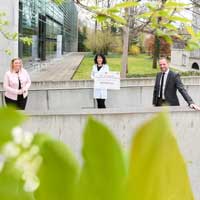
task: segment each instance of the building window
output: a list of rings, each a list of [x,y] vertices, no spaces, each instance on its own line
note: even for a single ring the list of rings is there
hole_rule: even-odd
[[[45,60],[48,55],[56,56],[57,35],[62,35],[63,41],[62,47],[63,45],[62,51],[65,52],[75,51],[78,49],[74,49],[74,44],[77,44],[78,36],[77,38],[78,33],[77,24],[78,14],[76,8],[74,4],[71,0],[65,0],[63,4],[59,6],[47,0],[20,0],[19,5],[19,32],[20,36],[34,38],[34,44],[31,46],[24,45],[20,40],[19,43],[19,56],[26,60],[29,60],[33,58],[33,55],[36,56],[42,60]]]
[[[185,66],[186,66],[186,55],[184,53],[182,56],[182,65]]]

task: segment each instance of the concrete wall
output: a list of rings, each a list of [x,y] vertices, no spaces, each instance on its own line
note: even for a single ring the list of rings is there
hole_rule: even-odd
[[[7,40],[0,34],[0,76],[0,80],[4,79],[3,78],[4,73],[9,69],[10,65],[10,60],[14,57],[18,57],[18,41]],[[4,19],[9,21],[9,25],[7,26],[6,27],[6,31],[10,32],[11,33],[18,33],[18,16],[19,8],[18,10],[19,0],[0,0],[0,12],[4,12],[6,13],[6,17],[5,15]],[[5,53],[5,50],[7,49],[11,50],[12,54],[10,56]]]
[[[96,103],[93,99],[93,81],[69,81],[67,82],[49,82],[33,83],[32,87],[29,92],[29,97],[27,106],[27,110],[33,110],[46,111],[48,110],[57,111],[66,110],[64,111],[73,110],[77,110],[89,108],[94,108]],[[152,106],[152,99],[154,79],[152,78],[146,78],[148,79],[143,79],[121,80],[121,90],[116,90],[108,91],[108,98],[106,101],[106,106],[109,108],[114,108],[135,107]],[[196,92],[200,90],[200,78],[195,77],[193,78],[183,78],[183,82],[187,83],[186,88],[193,99],[197,104],[200,104],[200,92]],[[181,105],[187,105],[187,104],[179,93],[178,94]],[[3,103],[3,92],[0,88],[0,105],[4,104]]]
[[[154,114],[160,111],[160,108],[128,108],[124,109],[108,109],[104,110],[92,109],[83,110],[78,112],[29,112],[30,119],[24,124],[24,129],[34,132],[45,132],[62,141],[68,145],[75,153],[78,159],[80,159],[81,146],[82,142],[81,141],[83,129],[89,115],[93,115],[98,120],[107,124],[114,133],[125,150],[130,149],[130,143],[135,131],[141,123],[147,120]],[[178,143],[183,154],[188,167],[193,190],[195,195],[195,199],[200,199],[199,176],[200,178],[200,147],[199,143],[200,139],[199,127],[200,117],[200,112],[196,112],[186,107],[171,107],[170,117],[175,131]]]
[[[185,67],[186,69],[190,69],[194,68],[192,67],[194,63],[198,64],[198,65],[200,69],[200,51],[199,49],[194,51],[188,52],[190,51],[186,51],[183,49],[176,49],[172,48],[171,53],[171,66]]]
[[[172,48],[171,53],[171,66],[181,66],[185,67],[189,69],[191,68],[189,57],[190,57],[190,52],[188,51],[183,50],[185,49],[178,49]]]

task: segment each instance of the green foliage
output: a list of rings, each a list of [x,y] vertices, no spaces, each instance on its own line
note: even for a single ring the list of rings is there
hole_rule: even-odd
[[[190,186],[186,168],[185,163],[179,151],[177,143],[167,117],[164,113],[160,113],[144,125],[137,131],[132,144],[131,153],[129,173],[128,180],[128,190],[127,194],[128,196],[127,200],[169,200],[167,199],[185,200],[194,199]]]
[[[0,173],[0,194],[1,200],[35,200],[32,193],[28,193],[24,191],[23,186],[23,181],[21,177],[21,173],[16,169],[13,167],[14,163],[12,162],[7,162],[4,166],[3,172],[2,170]]]
[[[127,25],[129,19],[130,21],[132,17],[136,19],[141,23],[138,27],[138,31],[141,32],[145,31],[150,33],[154,35],[160,36],[167,41],[170,45],[173,41],[173,37],[178,37],[183,40],[186,40],[187,46],[187,50],[194,50],[200,48],[200,42],[199,44],[200,36],[199,38],[200,33],[191,34],[190,30],[189,33],[191,38],[183,38],[181,33],[178,30],[178,23],[185,27],[189,27],[193,30],[191,25],[191,21],[186,17],[181,17],[180,12],[184,11],[184,10],[188,9],[189,4],[183,3],[179,1],[175,0],[169,0],[165,1],[152,1],[151,3],[147,1],[146,2],[142,1],[128,1],[121,3],[116,3],[113,7],[109,8],[91,7],[90,8],[95,14],[96,18],[100,23],[104,23],[106,20],[109,24],[111,19],[116,23],[120,25]],[[122,16],[118,14],[123,13],[126,8],[130,8],[134,7],[137,9],[144,8],[142,13],[134,15],[134,16],[129,15],[129,16],[126,15]],[[136,33],[137,31],[137,23],[134,26]]]
[[[134,45],[133,44],[130,48],[129,53],[132,55],[139,55],[140,53],[140,48],[138,46]]]
[[[14,108],[8,108],[6,109],[0,108],[0,148],[7,142],[10,140],[11,140],[11,130],[15,127],[22,123],[23,122],[25,118],[23,114],[22,116],[22,113],[14,111]]]
[[[112,50],[112,48],[116,46],[116,44],[117,42],[120,46],[120,42],[118,38],[113,35],[110,31],[106,30],[104,31],[97,31],[95,34],[92,30],[92,32],[88,33],[87,39],[85,43],[86,47],[92,51],[92,52],[97,53],[95,52],[100,52],[106,55],[107,55],[108,51]]]
[[[71,152],[62,142],[56,141],[49,137],[43,137],[45,136],[40,134],[35,136],[34,144],[38,145],[40,148],[40,153],[43,158],[43,162],[38,172],[38,176],[40,180],[40,186],[35,193],[35,199],[40,200],[46,199],[51,200],[59,199],[60,200],[66,200],[68,199],[73,200],[75,197],[75,192],[77,184],[79,172],[79,166],[77,162],[73,156]]]
[[[175,138],[169,124],[167,115],[164,113],[160,113],[139,128],[136,133],[132,145],[130,155],[130,159],[127,166],[124,154],[118,142],[109,129],[104,125],[90,117],[87,123],[83,135],[84,139],[82,151],[83,159],[83,165],[81,169],[74,156],[63,143],[55,140],[49,136],[44,134],[35,134],[32,141],[29,141],[29,146],[24,147],[24,151],[19,153],[16,157],[8,158],[4,153],[5,147],[3,147],[1,152],[5,157],[3,168],[0,172],[0,194],[1,200],[42,200],[46,199],[51,200],[100,200],[166,200],[170,199],[183,200],[193,200],[194,198],[191,189],[185,163],[180,152]],[[32,179],[30,173],[34,166],[33,157],[37,155],[43,159],[38,166],[37,175],[39,179],[39,184],[35,190],[27,192],[24,187],[24,175],[20,169],[16,167],[20,157],[24,164],[22,167],[30,165],[25,172],[27,179]],[[4,115],[5,121],[0,120],[0,126],[2,130],[8,130],[9,134],[13,125],[18,124],[20,120],[14,119],[22,115],[15,111],[6,108],[0,110],[0,116]],[[9,144],[12,143],[16,145],[24,145],[24,143],[19,143],[19,130],[16,138],[10,139]],[[30,152],[26,155],[27,163],[24,163],[25,157],[23,156],[25,150]],[[11,116],[14,123],[10,124],[5,122],[9,121]]]
[[[32,43],[32,39],[27,37],[19,37],[18,33],[12,33],[7,31],[7,26],[9,25],[9,21],[8,21],[4,18],[6,17],[6,13],[0,11],[0,32],[3,36],[5,39],[10,40],[18,40],[18,37],[24,44],[31,45]],[[11,55],[12,53],[13,52],[9,49],[5,49],[5,53],[8,55]]]
[[[65,1],[63,0],[50,0],[53,2],[59,5],[60,4],[61,4]]]
[[[97,199],[112,200],[110,199],[118,200],[122,199],[123,195],[123,188],[125,180],[126,174],[126,168],[123,156],[122,150],[118,143],[107,127],[96,121],[90,118],[86,126],[84,133],[84,139],[83,148],[82,152],[84,161],[83,167],[81,172],[79,189],[80,193],[78,197],[79,200],[93,200]]]
[[[97,22],[109,21],[109,19],[111,19],[117,23],[121,25],[123,25],[127,24],[127,23],[126,19],[120,16],[121,9],[127,8],[131,8],[135,7],[139,5],[138,2],[132,1],[125,1],[127,2],[119,3],[115,4],[113,7],[107,8],[102,8],[97,6],[93,6],[89,7],[94,13],[95,11],[95,13],[94,17],[99,21]]]
[[[32,43],[32,38],[26,37],[20,37],[19,39],[25,44],[29,45],[29,47]]]
[[[85,46],[85,42],[87,38],[87,28],[85,25],[82,29],[80,28],[79,27],[78,34],[78,52],[84,52],[88,51],[87,47]]]
[[[141,55],[133,56],[129,55],[128,58],[128,62],[129,68],[128,77],[137,77],[148,76],[150,75],[154,77],[159,70],[157,69],[152,69],[151,67],[152,57],[148,56],[144,54],[139,54]],[[94,55],[90,54],[86,56],[85,57],[75,74],[73,78],[75,80],[86,80],[90,79],[90,76],[93,64],[94,64],[93,57],[94,59]],[[121,54],[108,54],[107,58],[107,62],[110,68],[110,70],[115,71],[120,71],[121,65]]]

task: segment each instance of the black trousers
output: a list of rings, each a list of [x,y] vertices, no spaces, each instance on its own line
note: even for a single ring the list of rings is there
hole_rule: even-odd
[[[156,106],[165,106],[169,105],[166,100],[159,98],[158,97]]]
[[[23,98],[23,95],[18,95],[17,98],[17,100],[13,100],[5,96],[5,101],[7,106],[8,105],[14,106],[18,109],[21,110],[25,110],[26,105],[27,101],[27,97],[25,98]]]
[[[105,103],[105,99],[96,99],[97,101],[97,107],[100,108],[106,108]]]

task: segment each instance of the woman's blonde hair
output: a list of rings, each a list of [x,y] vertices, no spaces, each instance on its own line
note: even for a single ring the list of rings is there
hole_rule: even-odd
[[[20,58],[14,58],[11,60],[10,69],[12,72],[13,70],[13,65],[15,61],[15,60],[19,60],[21,62],[20,69],[20,71],[23,66],[22,61]]]

